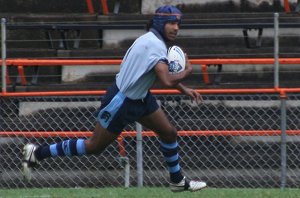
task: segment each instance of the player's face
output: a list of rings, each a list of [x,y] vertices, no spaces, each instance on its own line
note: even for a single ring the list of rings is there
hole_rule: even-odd
[[[173,41],[176,39],[179,29],[179,23],[177,22],[167,22],[165,25],[165,36],[168,40]]]

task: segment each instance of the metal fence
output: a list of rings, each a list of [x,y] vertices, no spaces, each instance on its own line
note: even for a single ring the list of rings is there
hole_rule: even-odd
[[[246,187],[250,188],[261,187],[298,187],[300,182],[299,176],[300,152],[300,94],[289,94],[287,100],[283,100],[276,94],[217,94],[215,95],[203,95],[203,102],[199,104],[190,102],[189,98],[181,95],[156,95],[157,99],[179,132],[178,142],[180,146],[181,164],[184,174],[191,178],[200,178],[208,182],[209,187]],[[93,187],[116,186],[168,186],[168,176],[163,157],[159,149],[158,137],[143,128],[142,142],[137,141],[135,133],[136,125],[134,124],[127,127],[120,138],[106,149],[103,154],[71,158],[67,157],[44,160],[34,173],[33,178],[30,182],[23,181],[20,170],[22,157],[21,152],[23,145],[29,142],[39,144],[56,142],[66,138],[88,136],[93,129],[95,122],[94,112],[100,106],[100,96],[69,96],[45,97],[38,96],[34,97],[1,97],[0,122],[1,139],[0,144],[1,156],[0,154],[1,188],[44,187]],[[136,147],[139,143],[143,144],[142,157]],[[142,161],[142,169],[138,166]],[[281,136],[287,133],[286,137]]]

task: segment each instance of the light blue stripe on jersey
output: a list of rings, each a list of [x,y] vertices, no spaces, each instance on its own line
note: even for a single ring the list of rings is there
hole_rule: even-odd
[[[100,111],[97,117],[101,124],[104,128],[107,128],[113,118],[123,103],[126,97],[126,96],[119,91],[114,97],[108,105]],[[104,115],[105,114],[107,115]]]

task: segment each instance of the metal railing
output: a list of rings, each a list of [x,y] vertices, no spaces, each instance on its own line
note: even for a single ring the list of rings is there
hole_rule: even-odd
[[[175,92],[159,90],[155,94],[159,102],[178,130],[178,135],[184,173],[191,177],[201,177],[208,182],[210,186],[219,187],[297,187],[296,175],[299,171],[297,166],[299,159],[298,153],[300,149],[298,139],[300,134],[299,117],[299,89],[293,89],[293,93],[281,96],[274,90],[239,92],[235,91],[228,93],[211,90],[203,95],[203,102],[199,104],[194,104],[186,97]],[[167,172],[164,167],[164,161],[159,151],[157,137],[154,133],[143,128],[139,125],[129,125],[115,142],[100,155],[69,158],[48,159],[43,161],[41,165],[34,174],[33,180],[28,183],[23,181],[20,173],[21,149],[26,142],[32,142],[38,144],[54,142],[67,138],[90,137],[95,121],[93,115],[100,103],[101,97],[85,93],[88,95],[76,96],[31,96],[23,97],[17,96],[1,97],[1,124],[0,134],[6,140],[1,146],[3,160],[5,163],[1,165],[3,187],[39,187],[106,186],[156,186],[167,185]],[[62,175],[68,175],[68,177],[58,178]]]

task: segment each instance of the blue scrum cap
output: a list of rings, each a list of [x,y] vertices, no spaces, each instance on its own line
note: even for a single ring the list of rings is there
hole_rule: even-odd
[[[164,27],[167,22],[176,22],[180,23],[182,14],[180,10],[174,6],[170,6],[166,5],[168,6],[162,6],[158,8],[155,12],[153,19],[153,28],[154,28],[163,35],[164,33]]]

